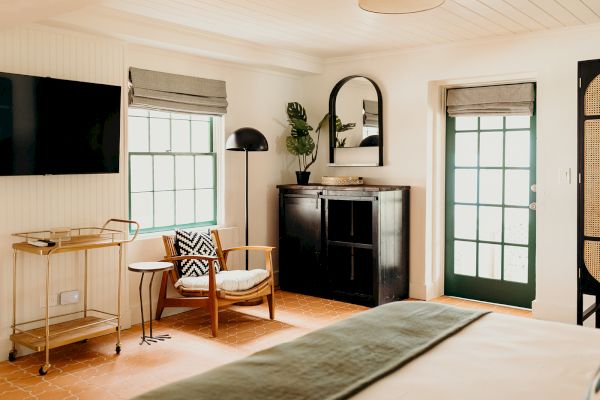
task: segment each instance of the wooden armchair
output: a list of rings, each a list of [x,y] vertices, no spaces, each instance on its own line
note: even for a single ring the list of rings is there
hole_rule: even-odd
[[[175,246],[175,236],[162,236],[166,253],[164,261],[174,262],[176,268],[163,273],[156,314],[156,320],[159,320],[165,307],[203,307],[209,310],[211,318],[211,332],[215,338],[218,333],[218,308],[243,301],[265,298],[268,304],[270,319],[274,319],[274,281],[272,265],[272,251],[275,247],[261,246],[243,246],[226,249],[222,248],[218,231],[213,229],[212,234],[215,244],[217,256],[193,255],[178,256]],[[224,271],[228,271],[227,260],[229,253],[243,250],[258,251],[263,251],[265,256],[267,277],[252,287],[242,290],[225,290],[221,277],[230,273],[220,274]],[[209,261],[208,285],[197,285],[189,284],[193,278],[180,279],[178,264],[181,260],[190,260],[192,259]],[[177,291],[183,297],[167,297],[167,286],[169,278]],[[253,272],[251,271],[235,271],[236,277],[243,277]],[[214,264],[217,260],[220,265],[220,273],[216,274]],[[206,282],[206,278],[201,276],[202,282]]]

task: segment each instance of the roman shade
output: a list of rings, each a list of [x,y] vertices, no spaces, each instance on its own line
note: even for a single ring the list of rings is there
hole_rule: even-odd
[[[160,72],[136,68],[129,68],[129,105],[136,107],[165,110],[179,112],[219,115],[225,114],[227,110],[226,89],[226,83],[222,81]]]
[[[378,127],[378,102],[369,100],[363,100],[363,110],[364,108],[363,125],[366,127]]]
[[[523,83],[521,84],[516,84],[476,87],[448,89],[447,94],[447,107],[448,115],[452,117],[462,116],[499,115],[505,116],[516,115],[526,115],[530,116],[533,114],[535,95],[534,83]]]

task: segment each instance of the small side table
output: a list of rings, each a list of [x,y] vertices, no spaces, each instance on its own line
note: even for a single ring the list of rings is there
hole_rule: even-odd
[[[141,345],[145,343],[149,345],[158,341],[163,341],[167,339],[171,339],[170,335],[166,334],[154,336],[153,334],[152,321],[152,284],[155,274],[158,272],[168,271],[174,268],[173,264],[169,262],[139,262],[130,264],[129,263],[128,270],[142,274],[141,276],[139,288],[140,304],[142,324],[142,336],[140,344]],[[149,336],[146,337],[142,294],[142,286],[145,273],[152,273],[148,289],[149,295],[150,305]]]

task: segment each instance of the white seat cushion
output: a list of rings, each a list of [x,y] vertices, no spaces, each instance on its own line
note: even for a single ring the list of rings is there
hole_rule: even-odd
[[[243,291],[252,288],[265,280],[269,277],[269,273],[264,269],[253,269],[251,270],[227,270],[219,272],[216,276],[216,285],[218,290],[235,291]],[[208,275],[189,277],[182,277],[176,282],[175,287],[178,288],[182,285],[185,289],[192,290],[209,290],[209,279]]]

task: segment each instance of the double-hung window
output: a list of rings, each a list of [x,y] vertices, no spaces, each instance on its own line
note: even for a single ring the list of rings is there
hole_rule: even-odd
[[[129,107],[128,122],[129,186],[130,199],[129,204],[130,218],[140,223],[142,232],[152,232],[211,225],[215,225],[217,221],[217,155],[215,149],[215,133],[220,125],[221,117],[217,116],[166,112]]]

